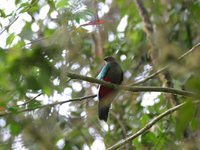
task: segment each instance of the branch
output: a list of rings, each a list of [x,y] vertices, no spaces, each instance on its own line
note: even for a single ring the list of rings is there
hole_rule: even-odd
[[[19,15],[11,21],[0,33],[0,35],[4,33],[3,32],[9,29],[11,25],[17,21],[19,17]],[[34,2],[29,6],[25,9],[27,10],[24,10],[24,12],[28,12],[29,10],[30,9],[36,4],[38,0],[34,0],[36,1],[32,1]],[[19,9],[18,7],[17,11]],[[16,14],[15,13],[15,15],[16,15]]]
[[[42,95],[42,93],[37,94],[35,97],[34,97],[27,101],[22,104],[18,105],[19,106],[24,106],[33,101],[38,97]]]
[[[21,104],[17,106],[24,106],[33,101],[38,97],[42,95],[44,93],[41,93],[43,92],[39,93],[34,97],[30,99],[22,104]],[[61,83],[61,86],[63,86],[71,80],[72,79],[68,79],[67,81]]]
[[[138,85],[143,83],[153,78],[159,74],[160,73],[167,69],[169,65],[166,65],[166,66],[162,68],[154,73],[150,75],[146,78],[142,80],[132,84],[133,85]]]
[[[0,33],[0,35],[3,34],[4,31],[8,30],[11,25],[15,22],[16,22],[19,17],[18,15],[17,17],[13,19],[14,20],[10,22]]]
[[[147,35],[153,33],[153,27],[149,17],[148,13],[143,4],[141,0],[136,0],[135,2],[138,8],[138,10],[143,21],[144,25],[146,29]]]
[[[50,104],[38,106],[36,107],[30,108],[19,110],[16,112],[11,112],[1,113],[0,116],[1,117],[9,115],[16,114],[24,112],[31,111],[37,109],[45,108],[50,107],[52,107],[56,105],[61,105],[65,103],[72,102],[82,101],[90,98],[94,98],[98,95],[88,95],[90,96],[79,97],[81,98],[76,98],[68,100],[63,101],[61,102],[57,102]]]
[[[103,85],[103,86],[111,88],[117,90],[121,90],[135,92],[161,92],[170,93],[178,95],[193,97],[196,97],[196,94],[192,92],[187,91],[179,90],[172,88],[167,88],[151,86],[135,86],[119,85],[108,82],[104,82],[106,81],[99,80],[95,78],[79,75],[74,73],[68,72],[67,75],[69,78],[74,79],[78,79],[90,82],[91,83],[95,83]]]
[[[146,78],[145,79],[138,82],[131,84],[134,85],[138,85],[143,83],[153,78],[159,74],[160,73],[164,71],[169,68],[172,64],[169,64],[165,66],[154,73],[150,75]],[[184,58],[184,57],[188,55],[194,51],[198,48],[200,47],[200,43],[199,43],[194,46],[189,50],[180,56],[178,57],[177,62],[178,62]]]
[[[108,150],[114,150],[122,146],[128,142],[136,138],[140,135],[147,131],[149,129],[156,123],[164,117],[168,115],[177,110],[186,104],[185,102],[169,109],[158,116],[152,119],[149,123],[144,126],[146,127],[144,127],[135,133],[130,135],[128,135],[130,136],[126,138],[119,141],[115,144],[107,149]]]
[[[190,50],[183,54],[179,57],[178,56],[178,61],[181,60],[186,56],[195,50],[199,47],[200,47],[200,43],[197,43],[197,44],[190,49]]]

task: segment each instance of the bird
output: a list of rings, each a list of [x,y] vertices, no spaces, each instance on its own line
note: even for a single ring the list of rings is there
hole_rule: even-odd
[[[123,80],[123,71],[121,67],[114,57],[110,56],[108,56],[104,58],[104,59],[106,63],[101,70],[98,76],[97,75],[97,79],[107,81],[105,82],[110,82],[116,84],[121,84]],[[99,102],[98,105],[98,115],[100,120],[105,120],[103,121],[107,122],[109,111],[111,104],[117,92],[117,90],[106,87],[102,85],[100,85],[98,89],[98,98]]]

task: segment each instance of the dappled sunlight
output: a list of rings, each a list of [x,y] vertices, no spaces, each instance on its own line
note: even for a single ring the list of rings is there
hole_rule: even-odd
[[[102,138],[99,138],[95,139],[95,140],[92,145],[91,148],[91,150],[104,150],[107,148],[105,146]]]
[[[134,0],[122,1],[107,0],[103,1],[81,0],[21,0],[0,0],[0,129],[0,146],[2,150],[11,149],[18,150],[25,149],[74,149],[92,150],[135,149],[182,149],[197,149],[199,146],[198,142],[199,122],[198,98],[200,91],[199,64],[200,36],[199,23],[200,5],[199,1],[149,1]],[[107,118],[99,117],[101,104],[106,105],[112,105],[103,110],[108,114]],[[117,62],[118,68],[109,64],[113,59]],[[108,94],[104,102],[100,101],[104,94]],[[114,82],[117,78],[121,82]],[[104,88],[101,92],[100,87]]]
[[[142,97],[142,99],[141,106],[145,107],[149,106],[153,106],[154,104],[159,102],[158,96],[162,93],[158,92],[146,92]]]

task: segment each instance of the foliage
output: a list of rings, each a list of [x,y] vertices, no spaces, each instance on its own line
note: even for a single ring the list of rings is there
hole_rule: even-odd
[[[2,0],[6,3],[10,2],[15,8],[6,9],[10,6],[0,7],[0,114],[0,149],[19,149],[23,148],[32,149],[105,149],[111,146],[131,133],[135,133],[158,115],[177,104],[187,101],[187,104],[176,112],[169,115],[154,125],[151,129],[124,145],[121,149],[184,149],[194,149],[199,147],[199,104],[194,102],[200,99],[180,96],[175,100],[170,99],[163,93],[148,92],[134,93],[120,91],[112,106],[108,123],[98,120],[97,109],[98,102],[96,98],[49,107],[39,108],[47,104],[98,93],[96,85],[80,80],[70,80],[67,76],[67,72],[74,72],[82,75],[96,77],[103,64],[103,56],[113,55],[120,63],[124,71],[124,84],[130,84],[146,77],[160,68],[172,63],[168,70],[173,84],[173,88],[193,91],[198,94],[200,93],[199,60],[200,55],[199,48],[178,62],[178,57],[199,42],[200,36],[199,24],[200,16],[200,1],[176,0],[143,1],[155,31],[154,38],[159,49],[157,65],[152,65],[149,55],[150,46],[148,37],[144,29],[144,25],[134,1],[130,0],[126,1],[120,0],[116,1],[68,0],[49,0],[45,1],[39,0],[11,1]],[[157,76],[141,84],[145,86],[162,86]],[[83,26],[80,25],[94,20],[98,17],[107,21],[103,24]],[[26,111],[20,113],[21,109]],[[2,114],[9,113],[9,115]]]

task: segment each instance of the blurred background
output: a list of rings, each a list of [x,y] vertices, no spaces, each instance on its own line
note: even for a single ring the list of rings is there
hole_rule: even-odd
[[[108,56],[114,56],[120,64],[124,71],[124,85],[132,85],[141,81],[154,72],[171,63],[169,69],[157,76],[153,77],[149,80],[139,85],[146,86],[153,86],[168,87],[200,93],[200,48],[195,49],[192,53],[184,57],[181,61],[177,61],[178,57],[185,53],[200,41],[200,0],[156,0],[142,1],[145,10],[143,15],[137,0],[33,0],[0,0],[0,149],[31,150],[59,149],[70,150],[103,150],[111,146],[121,139],[145,126],[151,119],[170,108],[185,101],[189,102],[177,112],[169,115],[157,123],[148,131],[121,147],[126,150],[139,149],[143,150],[156,149],[198,149],[200,136],[199,105],[192,103],[197,99],[156,92],[146,92],[134,93],[121,90],[113,102],[107,123],[98,120],[98,98],[92,98],[81,101],[65,103],[61,105],[47,106],[53,103],[91,95],[97,94],[97,85],[81,80],[72,80],[66,76],[69,71],[85,76],[96,77],[104,64],[103,57]],[[84,25],[92,21],[97,22],[92,25]],[[103,24],[97,24],[98,20],[104,20]]]

